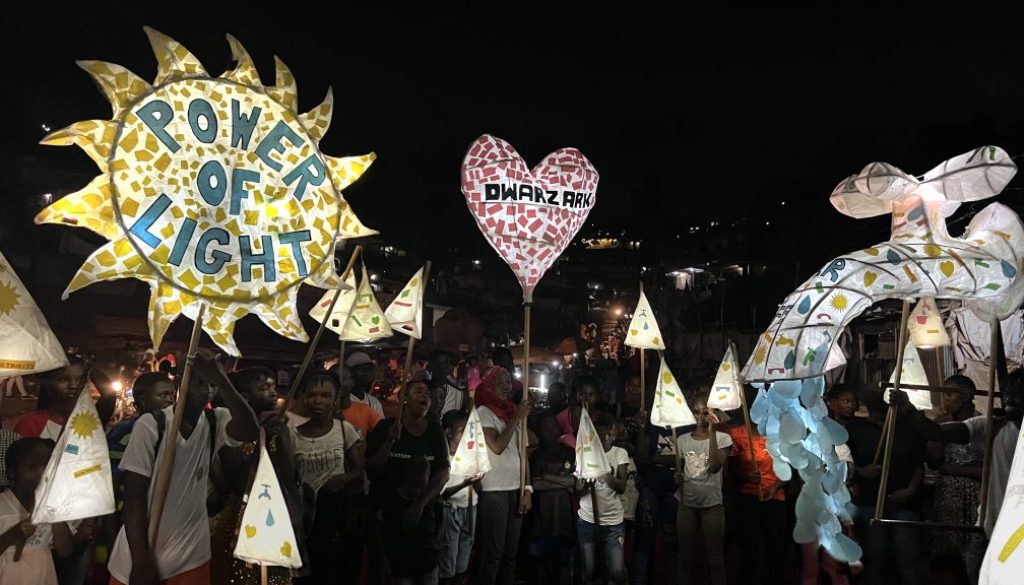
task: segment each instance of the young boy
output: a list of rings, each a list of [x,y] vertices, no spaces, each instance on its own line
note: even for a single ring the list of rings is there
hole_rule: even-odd
[[[381,509],[384,539],[394,585],[431,585],[438,582],[438,551],[436,540],[434,506],[425,506],[418,522],[410,523],[407,519],[407,513],[428,487],[430,476],[430,467],[425,457],[419,456],[405,461],[402,466],[402,480],[397,489],[382,502]]]
[[[483,478],[482,474],[467,477],[459,475],[451,474],[442,492],[440,500],[440,511],[442,515],[438,536],[440,554],[438,562],[439,570],[439,583],[444,584],[453,582],[467,571],[475,534],[475,502],[471,503],[473,486]],[[467,412],[460,410],[451,410],[442,415],[442,422],[448,441],[450,458],[455,455],[468,419]]]
[[[577,529],[582,557],[585,584],[596,583],[596,547],[602,545],[608,584],[613,585],[625,585],[627,578],[624,566],[624,550],[625,528],[623,508],[620,495],[626,491],[629,457],[624,449],[614,446],[614,436],[611,431],[612,419],[607,413],[599,412],[594,415],[594,425],[605,451],[611,469],[597,480],[585,480],[578,515]],[[594,500],[597,500],[600,542],[594,524]]]
[[[237,447],[243,442],[258,440],[259,427],[252,410],[235,389],[211,354],[201,351],[196,359],[178,436],[168,436],[174,414],[172,406],[142,416],[134,426],[131,439],[120,465],[125,487],[124,524],[119,533],[108,564],[112,584],[154,583],[173,579],[180,584],[209,583],[211,553],[206,501],[208,477],[212,457],[223,446]],[[166,453],[163,442],[177,440],[174,463],[155,546],[151,546],[147,536],[150,511],[151,482]],[[211,385],[216,385],[227,408],[216,408],[209,414],[204,413],[211,396]]]

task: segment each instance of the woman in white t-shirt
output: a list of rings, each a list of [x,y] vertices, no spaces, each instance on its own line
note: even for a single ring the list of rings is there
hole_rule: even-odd
[[[711,409],[707,408],[707,396],[703,395],[692,400],[692,409],[697,419],[697,426],[694,431],[679,437],[678,447],[683,459],[684,471],[675,473],[676,483],[682,486],[682,501],[677,513],[677,528],[681,565],[681,578],[683,585],[687,585],[690,581],[693,570],[697,534],[699,530],[703,531],[711,581],[712,585],[725,585],[724,547],[725,519],[722,494],[722,469],[728,459],[732,446],[731,435],[716,431],[715,427],[720,421]]]
[[[518,406],[511,401],[512,381],[508,370],[494,366],[486,374],[476,390],[475,397],[486,443],[491,453],[490,459],[492,468],[480,481],[479,524],[480,530],[476,539],[483,544],[480,549],[480,571],[477,582],[482,585],[510,585],[514,582],[520,531],[524,515],[528,513],[532,505],[532,486],[526,484],[526,491],[520,495],[520,474],[519,427],[531,408],[527,397]]]
[[[613,446],[614,437],[611,432],[612,418],[605,412],[596,412],[594,418],[594,425],[611,468],[605,475],[596,480],[584,480],[585,487],[580,497],[577,526],[577,535],[582,558],[584,584],[593,582],[596,569],[596,547],[603,546],[603,557],[609,585],[625,585],[627,578],[624,562],[625,523],[621,494],[625,492],[627,485],[629,455],[623,448]],[[598,503],[599,532],[595,533],[593,499]]]
[[[318,371],[307,376],[302,382],[304,399],[309,420],[296,427],[288,427],[289,437],[293,444],[296,471],[303,485],[305,525],[313,583],[326,582],[342,574],[343,549],[341,520],[350,495],[362,489],[365,481],[365,466],[359,445],[362,441],[357,430],[349,423],[335,418],[336,402],[340,385],[338,379],[330,372]]]

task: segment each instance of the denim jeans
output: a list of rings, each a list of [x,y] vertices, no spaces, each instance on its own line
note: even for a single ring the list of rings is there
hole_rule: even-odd
[[[662,549],[666,557],[661,563],[667,568],[669,575],[669,583],[674,585],[679,582],[679,576],[677,556],[678,549],[676,537],[676,517],[679,503],[674,492],[662,492],[641,486],[640,495],[636,517],[636,530],[634,560],[634,581],[636,585],[648,585],[653,567],[657,536],[662,532]]]
[[[594,524],[577,517],[577,532],[583,567],[583,585],[588,585],[595,582],[597,546],[602,546],[605,568],[609,585],[624,585],[628,582],[624,564],[625,523],[621,522],[616,525],[599,527],[599,531],[601,543],[598,543]]]
[[[859,506],[856,523],[858,533],[864,553],[864,583],[884,583],[886,578],[886,561],[891,560],[902,585],[917,585],[920,581],[918,573],[919,533],[918,528],[871,525],[876,510],[874,506]],[[886,512],[886,518],[897,520],[920,520],[919,512],[908,510],[896,510]]]
[[[439,555],[438,562],[440,579],[448,579],[466,572],[468,568],[469,560],[474,540],[475,530],[471,520],[475,520],[475,509],[458,507],[441,505],[441,523],[438,535]]]
[[[414,577],[392,578],[392,585],[438,585],[438,569],[434,568],[431,572]]]

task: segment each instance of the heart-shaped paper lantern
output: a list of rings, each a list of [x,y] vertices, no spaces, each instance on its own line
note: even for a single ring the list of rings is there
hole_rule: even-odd
[[[582,226],[595,202],[599,176],[592,164],[580,151],[572,148],[559,149],[545,157],[532,171],[512,146],[497,137],[484,135],[470,145],[462,166],[462,188],[470,210],[486,238],[513,270],[522,286],[525,302],[531,302],[534,288],[549,268],[565,249]]]

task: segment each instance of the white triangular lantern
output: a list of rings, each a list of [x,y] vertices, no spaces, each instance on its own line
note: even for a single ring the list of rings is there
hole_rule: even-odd
[[[625,344],[632,347],[647,349],[663,350],[666,348],[653,312],[645,295],[642,291],[626,335]]]
[[[112,513],[115,509],[109,453],[104,430],[89,392],[85,390],[80,392],[75,406],[45,469],[42,480],[35,492],[36,503],[32,516],[32,524],[52,523],[101,516]]]
[[[341,334],[357,293],[356,286],[355,272],[351,270],[344,282],[347,288],[342,291],[327,322],[327,328],[336,333]],[[330,306],[336,292],[335,290],[327,290],[322,297],[311,309],[309,315],[318,322],[322,322],[325,315]]]
[[[1018,436],[1015,452],[1003,501],[987,547],[980,573],[979,585],[1018,585],[1024,572],[1024,450],[1024,437]]]
[[[651,412],[651,425],[669,428],[686,426],[696,424],[696,420],[686,401],[685,397],[674,376],[671,372],[662,355],[654,399]]]
[[[930,297],[922,297],[918,302],[910,314],[908,324],[911,342],[916,348],[927,349],[946,346],[950,345],[950,339],[945,329],[941,316],[934,299]]]
[[[65,352],[51,330],[45,318],[5,257],[0,253],[0,379],[4,378],[53,370],[68,365]]]
[[[741,407],[741,393],[744,387],[738,378],[739,369],[736,357],[734,344],[730,342],[724,357],[717,372],[707,403],[707,408],[715,408],[723,410],[733,410]]]
[[[576,476],[583,479],[597,479],[608,473],[611,469],[602,441],[588,414],[587,409],[583,408],[581,412],[581,418],[576,439]]]
[[[248,563],[295,568],[301,567],[302,563],[289,513],[275,471],[265,447],[261,444],[259,462],[244,512],[234,552],[235,557]]]
[[[373,292],[365,266],[362,270],[362,279],[358,287],[351,311],[339,337],[344,341],[367,342],[392,336],[393,331],[378,302]]]
[[[920,385],[928,385],[928,379],[917,350],[912,343],[908,342],[904,352],[901,379],[901,384]],[[912,405],[919,410],[927,410],[933,408],[930,391],[905,388],[900,389],[906,392]],[[890,389],[886,389],[885,402],[889,402]],[[895,367],[889,383],[895,383]]]
[[[470,413],[455,453],[452,459],[450,471],[451,474],[466,477],[491,471],[491,465],[479,415],[475,406]]]
[[[423,302],[425,287],[423,281],[424,267],[417,271],[406,285],[395,298],[385,311],[385,316],[395,331],[421,340],[421,333],[423,313]]]

